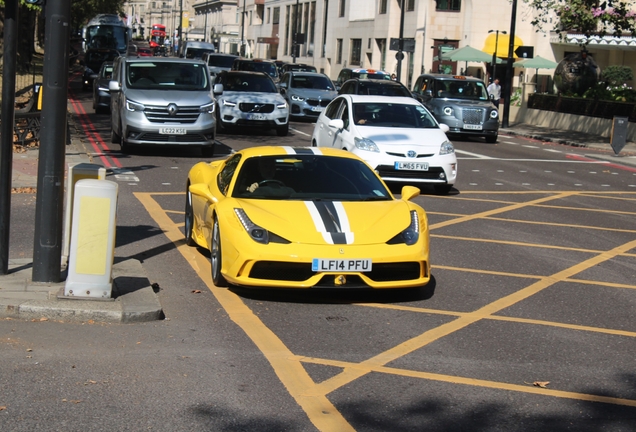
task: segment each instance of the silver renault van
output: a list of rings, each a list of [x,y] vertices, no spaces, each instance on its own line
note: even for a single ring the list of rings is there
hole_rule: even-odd
[[[111,139],[113,143],[119,143],[123,152],[127,152],[134,146],[196,146],[201,148],[205,157],[212,156],[214,151],[216,129],[215,106],[207,65],[201,61],[164,57],[118,57],[114,63],[112,80],[108,83],[111,96]]]

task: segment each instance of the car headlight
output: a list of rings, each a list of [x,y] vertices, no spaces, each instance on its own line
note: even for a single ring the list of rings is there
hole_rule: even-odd
[[[279,109],[287,109],[288,107],[286,100],[285,102],[278,104],[277,107]]]
[[[199,111],[203,113],[207,113],[211,114],[214,113],[215,109],[215,104],[214,102],[210,102],[210,103],[203,105],[200,107]]]
[[[223,100],[222,102],[223,106],[234,107],[237,105],[235,104],[237,103],[226,100]]]
[[[296,102],[300,102],[304,101],[304,98],[300,96],[296,95],[291,95],[290,98],[291,100]]]
[[[400,233],[387,242],[389,244],[400,244],[413,245],[418,241],[420,232],[419,219],[417,212],[418,211],[412,210],[410,211],[411,221],[409,227],[408,227]]]
[[[269,244],[268,235],[268,231],[261,227],[253,223],[242,208],[235,208],[234,210],[239,220],[250,237],[255,241],[259,243],[265,244]]]
[[[443,111],[444,115],[449,116],[453,115],[453,108],[448,106],[446,107],[444,107],[442,111]]]
[[[454,148],[453,144],[450,141],[446,140],[448,141],[443,142],[440,147],[440,153],[438,154],[442,155],[454,153]]]
[[[145,107],[144,105],[127,99],[126,102],[126,109],[129,111],[144,111]]]
[[[490,113],[490,117],[491,119],[495,119],[498,118],[498,111],[496,110],[492,110]]]
[[[377,145],[371,140],[367,138],[361,138],[355,137],[354,139],[354,143],[356,147],[357,148],[363,150],[374,152],[378,152],[380,151]]]
[[[234,211],[242,225],[252,239],[257,242],[262,244],[275,243],[289,244],[291,242],[253,223],[242,208],[235,208]]]

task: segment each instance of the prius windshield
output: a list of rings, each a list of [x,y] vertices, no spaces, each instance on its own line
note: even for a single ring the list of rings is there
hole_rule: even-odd
[[[331,156],[320,156],[312,153],[251,157],[244,161],[237,175],[232,196],[237,198],[268,199],[359,201],[392,200],[392,196],[378,176],[363,162],[355,159]]]

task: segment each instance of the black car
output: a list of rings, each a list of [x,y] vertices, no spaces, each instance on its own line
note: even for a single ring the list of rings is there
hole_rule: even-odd
[[[280,77],[275,61],[260,59],[256,59],[236,58],[232,65],[231,70],[246,71],[263,72],[270,76],[274,81],[275,83],[279,83]]]
[[[113,71],[113,62],[106,62],[102,64],[96,79],[93,82],[93,108],[96,113],[104,112],[107,113],[110,111],[110,98],[109,83],[111,79]]]
[[[291,72],[291,71],[308,72],[317,72],[317,70],[315,66],[299,63],[284,63],[280,69],[282,73]]]
[[[343,94],[373,95],[392,96],[397,96],[414,97],[406,86],[396,81],[388,80],[366,79],[355,78],[346,81],[341,87],[338,93]]]
[[[85,52],[83,62],[84,67],[83,82],[83,89],[86,90],[91,89],[93,81],[96,77],[103,63],[108,61],[112,61],[120,55],[119,51],[111,49],[90,49]]]

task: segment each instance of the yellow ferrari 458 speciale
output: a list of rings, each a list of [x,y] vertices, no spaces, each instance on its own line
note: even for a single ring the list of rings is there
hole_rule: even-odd
[[[231,155],[225,160],[197,163],[190,171],[186,190],[185,233],[187,245],[198,245],[210,251],[212,279],[217,286],[237,285],[255,287],[309,288],[314,287],[337,288],[397,288],[418,287],[430,282],[428,221],[425,211],[410,200],[419,194],[419,188],[403,186],[400,199],[396,199],[377,175],[362,159],[348,152],[329,148],[272,146],[247,148]]]

